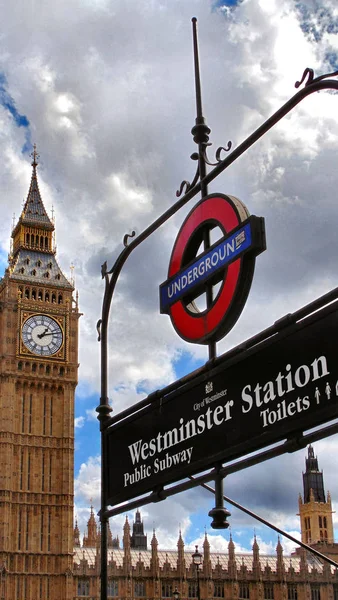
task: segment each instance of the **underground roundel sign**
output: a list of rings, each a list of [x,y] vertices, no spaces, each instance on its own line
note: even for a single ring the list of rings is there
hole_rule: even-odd
[[[260,217],[250,216],[248,210],[240,200],[232,196],[220,194],[212,194],[202,199],[191,211],[186,218],[177,236],[170,260],[168,278],[160,287],[160,312],[169,315],[178,334],[188,342],[203,344],[218,341],[228,333],[236,322],[242,311],[250,289],[255,265],[255,257],[266,249],[264,219]]]

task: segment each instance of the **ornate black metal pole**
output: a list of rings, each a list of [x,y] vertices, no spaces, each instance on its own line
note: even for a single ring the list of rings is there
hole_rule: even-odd
[[[192,18],[193,36],[194,61],[195,77],[196,107],[196,114],[195,125],[192,129],[191,133],[196,144],[198,144],[198,171],[201,182],[201,195],[203,199],[208,193],[208,185],[204,180],[206,173],[206,168],[205,151],[209,141],[209,135],[211,131],[205,121],[202,110],[202,102],[200,76],[198,47],[197,30],[197,18]],[[211,284],[206,287],[206,305],[208,309],[213,304],[213,288]],[[204,229],[203,237],[204,247],[205,250],[211,246],[209,229]],[[208,344],[209,352],[209,359],[216,357],[216,343],[212,342]]]

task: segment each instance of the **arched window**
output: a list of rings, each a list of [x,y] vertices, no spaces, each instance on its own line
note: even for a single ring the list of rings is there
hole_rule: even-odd
[[[29,245],[30,241],[30,234],[28,233],[26,233],[26,244]]]
[[[23,362],[19,361],[18,366],[18,370],[21,371],[22,371],[22,363]]]
[[[25,298],[29,299],[29,288],[26,288],[25,291]]]
[[[40,248],[43,249],[44,241],[44,240],[43,236],[40,236]]]
[[[54,292],[52,295],[52,303],[56,303],[56,295]]]
[[[62,304],[63,302],[63,298],[62,294],[59,294],[58,299],[58,304]]]
[[[38,293],[38,300],[42,301],[43,297],[42,290],[39,290]]]
[[[172,584],[164,581],[163,583],[162,581],[162,598],[171,598],[173,597],[172,588]]]
[[[118,595],[118,582],[117,580],[109,579],[108,582],[107,591],[107,595],[110,597],[117,597]]]
[[[32,368],[32,372],[36,372],[37,368],[37,367],[36,363],[33,363]]]
[[[35,300],[36,300],[36,291],[34,288],[32,291],[32,299]]]
[[[46,235],[45,240],[45,249],[48,249],[48,238]]]
[[[144,597],[145,595],[145,583],[142,581],[135,581],[134,586],[134,593],[135,597]]]
[[[46,292],[45,295],[45,301],[48,302],[49,302],[50,299],[49,292]]]
[[[77,592],[77,596],[89,596],[89,580],[84,578],[80,578],[78,581]]]

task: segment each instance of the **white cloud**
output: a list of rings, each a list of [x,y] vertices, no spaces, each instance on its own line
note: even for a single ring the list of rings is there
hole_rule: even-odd
[[[326,16],[321,18],[310,1],[301,3],[310,13],[304,16],[292,0],[281,2],[247,0],[233,10],[211,9],[213,3],[202,0],[172,0],[155,3],[142,0],[129,11],[124,0],[86,2],[45,0],[39,11],[33,10],[31,2],[7,3],[2,13],[6,27],[0,40],[0,71],[6,75],[8,89],[20,113],[30,120],[29,131],[17,126],[5,107],[0,108],[0,148],[3,159],[0,174],[2,217],[0,243],[3,251],[8,252],[13,210],[19,216],[22,200],[27,194],[31,172],[27,155],[21,152],[29,134],[40,150],[39,183],[46,207],[55,209],[59,261],[66,274],[73,261],[81,308],[78,401],[92,395],[100,396],[100,359],[95,322],[100,318],[104,287],[99,268],[106,259],[110,269],[122,247],[123,236],[136,228],[139,233],[175,201],[175,191],[183,179],[192,179],[196,165],[189,158],[195,148],[190,131],[195,118],[190,16],[197,14],[199,22],[200,56],[204,112],[211,129],[212,150],[232,139],[234,148],[295,92],[293,86],[305,67],[313,67],[318,75],[328,70],[328,53],[337,49],[337,35],[325,30],[338,13],[334,2],[322,1]],[[338,186],[336,151],[338,139],[336,94],[319,93],[306,100],[209,186],[244,199],[251,212],[266,217],[268,249],[258,260],[250,298],[236,327],[217,347],[221,353],[336,285],[337,223],[336,191]],[[175,365],[183,351],[205,362],[207,349],[188,345],[178,338],[166,315],[159,315],[158,285],[165,280],[174,237],[191,203],[130,256],[118,283],[111,311],[109,331],[109,394],[115,413],[143,398],[146,394],[176,379]],[[297,530],[297,500],[304,461],[304,451],[227,478],[228,493],[285,526]],[[196,490],[147,509],[147,519],[156,523],[163,544],[176,545],[179,521],[188,536],[196,506],[208,507],[205,491]],[[91,497],[98,509],[100,459],[87,457],[76,479],[77,506],[87,506]],[[334,462],[336,439],[318,444],[318,456],[333,497],[338,498]],[[233,530],[246,526],[249,519],[233,511]],[[77,417],[76,426],[96,417],[95,409],[87,409],[86,416]],[[306,30],[309,21],[320,31],[318,42]],[[214,544],[226,545],[221,536]],[[23,21],[27,35],[21,35]]]
[[[75,428],[79,428],[79,429],[83,427],[85,422],[85,418],[84,416],[80,416],[74,419],[74,424]]]

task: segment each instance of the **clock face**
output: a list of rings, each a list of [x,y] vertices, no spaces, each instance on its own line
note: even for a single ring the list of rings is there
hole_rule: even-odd
[[[63,341],[63,333],[59,324],[52,318],[46,315],[31,315],[24,323],[22,327],[22,340],[27,349],[33,353],[40,356],[49,356],[54,354],[61,348]]]

